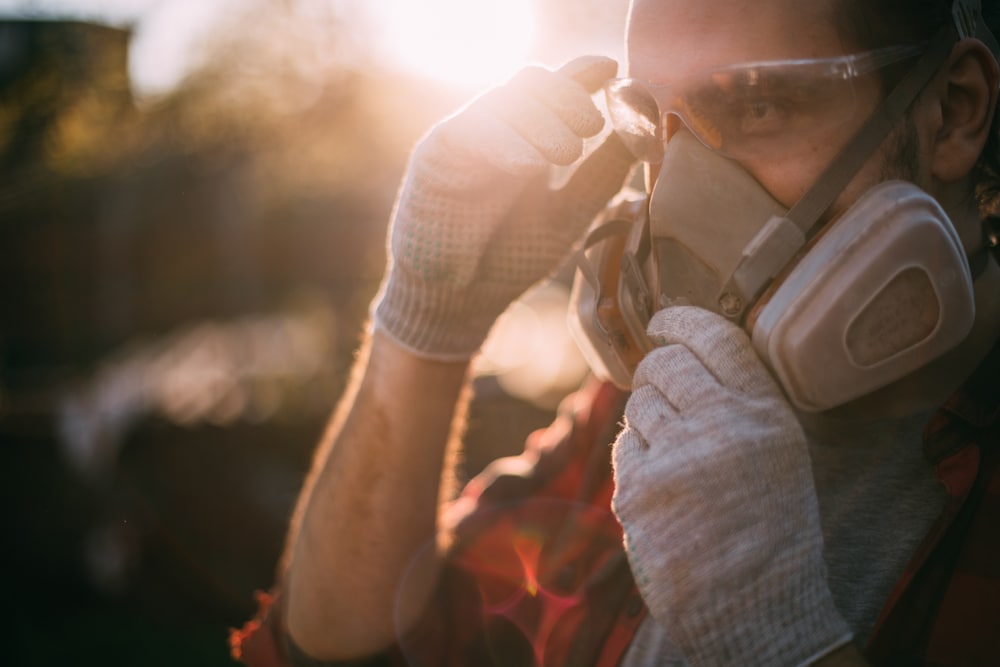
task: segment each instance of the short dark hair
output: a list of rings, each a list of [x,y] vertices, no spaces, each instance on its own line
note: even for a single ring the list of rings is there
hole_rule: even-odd
[[[951,20],[951,0],[837,0],[834,19],[841,36],[857,50],[867,50],[889,45],[914,43],[930,39],[939,28]],[[983,215],[1000,215],[1000,112],[995,112],[988,140],[976,166],[975,193]],[[1000,0],[982,0],[982,13],[985,21],[995,35],[1000,35]],[[889,87],[899,71],[890,68],[882,72],[884,86]]]

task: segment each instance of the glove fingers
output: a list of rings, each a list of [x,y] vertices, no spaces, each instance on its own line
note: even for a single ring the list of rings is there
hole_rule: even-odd
[[[516,131],[524,141],[531,145],[547,160],[553,164],[565,166],[574,163],[583,153],[583,140],[562,118],[549,107],[531,96],[506,96],[498,100],[496,112],[499,118]]]
[[[497,107],[503,105],[503,95],[496,94],[503,91],[495,91],[478,100],[464,112],[449,121],[444,139],[451,150],[465,150],[492,166],[508,174],[519,177],[530,177],[538,174],[551,167],[551,161],[544,155],[497,111]],[[470,163],[469,171],[476,172],[476,165]]]
[[[648,385],[654,386],[680,414],[684,414],[689,408],[708,404],[721,391],[726,391],[691,351],[682,345],[675,344],[652,350],[638,365],[632,384],[637,387]]]
[[[618,65],[616,61],[607,57],[590,55],[576,58],[565,64],[557,70],[558,74],[576,81],[590,94],[596,93],[606,81],[616,76]]]
[[[746,333],[735,324],[712,312],[691,306],[678,306],[664,309],[655,314],[647,328],[647,332],[655,343],[662,345],[680,344],[689,349],[718,380],[723,385],[744,393],[758,393],[763,390],[778,392],[777,387],[755,352]]]
[[[649,449],[649,445],[634,427],[629,427],[620,431],[613,446],[612,455],[612,461],[616,470],[622,472],[622,466],[626,465],[631,462],[645,460],[635,458],[641,456]]]
[[[634,390],[627,403],[625,413],[628,430],[632,430],[638,433],[644,443],[643,449],[648,449],[654,442],[658,450],[674,444],[672,434],[677,430],[672,427],[680,417],[678,411],[654,385],[646,385]]]
[[[455,148],[466,147],[502,171],[519,176],[532,176],[553,164],[570,165],[584,152],[582,138],[593,136],[603,128],[605,121],[590,96],[603,82],[615,74],[618,64],[613,60],[601,57],[584,57],[573,61],[556,73],[537,67],[525,68],[506,85],[491,91],[475,101],[463,112],[449,122],[449,145]]]
[[[545,106],[561,120],[569,130],[579,137],[590,137],[596,135],[604,127],[605,119],[598,110],[591,96],[591,92],[575,80],[559,73],[549,71],[539,67],[530,67],[521,71],[510,84],[511,88],[523,93],[522,97],[536,100]]]

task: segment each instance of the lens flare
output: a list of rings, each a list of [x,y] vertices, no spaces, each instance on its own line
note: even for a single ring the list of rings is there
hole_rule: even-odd
[[[478,596],[462,595],[451,600],[470,618],[470,627],[479,624],[494,664],[540,665],[565,664],[573,649],[574,629],[587,618],[587,603],[594,587],[605,585],[609,579],[627,571],[620,527],[602,498],[599,506],[554,498],[537,498],[526,501],[501,505],[479,513],[462,524],[459,532],[477,537],[451,557],[451,566],[475,579]],[[402,646],[410,664],[435,664],[437,643],[426,635],[420,641]],[[400,600],[406,600],[410,592],[423,590],[417,573],[425,571],[417,565],[403,583]],[[568,526],[572,526],[574,539],[565,539]]]

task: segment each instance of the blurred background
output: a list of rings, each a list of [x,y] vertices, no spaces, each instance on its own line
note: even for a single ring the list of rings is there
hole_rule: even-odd
[[[289,514],[315,443],[341,390],[384,265],[384,233],[396,188],[412,144],[431,124],[529,61],[554,66],[584,52],[619,56],[627,0],[0,0],[0,492],[2,500],[4,593],[0,663],[7,665],[228,665],[226,632],[253,614],[253,591],[270,586]],[[565,334],[565,288],[558,282],[511,308],[480,359],[464,474],[472,474],[493,457],[518,451],[524,435],[547,422],[558,400],[581,382],[586,368]]]

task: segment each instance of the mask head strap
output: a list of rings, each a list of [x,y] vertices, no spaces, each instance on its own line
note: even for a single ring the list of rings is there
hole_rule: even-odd
[[[982,20],[979,0],[954,0],[952,7],[952,21],[940,29],[930,41],[924,54],[880,104],[855,135],[825,169],[815,183],[785,215],[771,218],[747,248],[742,261],[720,290],[718,302],[732,304],[731,308],[723,308],[722,313],[734,321],[741,322],[750,305],[756,301],[782,268],[788,265],[805,244],[817,234],[825,223],[822,217],[851,180],[895,127],[949,55],[958,40],[970,36],[980,40],[990,48],[994,58],[1000,60],[1000,47]]]
[[[883,101],[858,132],[820,176],[816,183],[790,210],[787,217],[809,239],[820,230],[820,219],[866,161],[897,124],[946,59],[957,41],[967,37],[973,37],[983,42],[1000,62],[1000,46],[982,19],[980,0],[955,0],[952,6],[952,22],[939,30],[929,43],[926,52]]]

